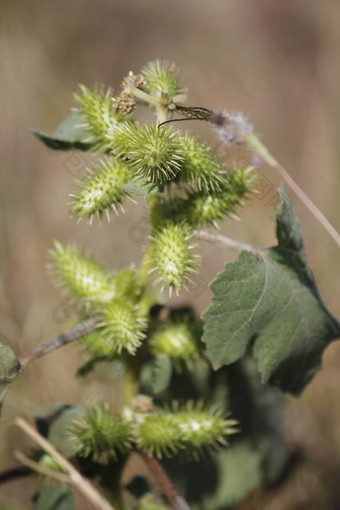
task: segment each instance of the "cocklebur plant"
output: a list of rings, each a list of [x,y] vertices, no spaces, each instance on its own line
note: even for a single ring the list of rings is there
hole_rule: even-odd
[[[110,366],[119,363],[135,397],[126,401],[122,409],[112,410],[106,402],[97,401],[90,406],[60,406],[42,420],[37,418],[38,427],[66,458],[77,464],[80,471],[96,481],[108,500],[102,508],[126,508],[121,482],[125,464],[132,454],[138,454],[158,480],[158,494],[146,494],[153,485],[146,482],[146,490],[134,490],[133,480],[127,486],[136,497],[135,508],[177,508],[218,509],[231,508],[257,486],[277,479],[285,466],[289,454],[282,433],[280,390],[299,394],[319,368],[323,350],[340,332],[339,322],[329,313],[320,298],[305,253],[298,221],[284,187],[279,188],[280,202],[274,217],[278,244],[270,248],[258,248],[229,239],[219,233],[219,225],[225,218],[234,219],[253,192],[259,170],[251,165],[245,168],[232,161],[222,162],[211,148],[192,133],[179,129],[174,120],[201,120],[209,123],[224,144],[244,144],[256,163],[260,158],[285,176],[285,172],[255,135],[252,126],[242,114],[185,106],[186,90],[181,86],[176,66],[156,60],[143,67],[139,74],[129,72],[115,96],[110,88],[79,86],[70,116],[63,124],[62,137],[36,132],[37,137],[52,149],[92,151],[99,155],[99,163],[88,170],[71,194],[72,214],[78,220],[86,218],[92,229],[95,221],[120,221],[119,215],[132,207],[136,197],[144,197],[149,216],[149,233],[139,267],[130,266],[120,271],[107,268],[75,244],[56,242],[51,252],[50,272],[65,296],[77,305],[78,319],[69,331],[44,343],[17,359],[11,349],[0,344],[2,395],[21,370],[37,358],[77,339],[87,360],[77,373],[82,377],[103,364]],[[227,265],[212,283],[212,304],[200,319],[192,306],[171,306],[154,286],[159,283],[161,290],[178,293],[187,288],[199,268],[198,240],[213,242],[241,250],[240,257]],[[41,455],[29,465],[50,479],[56,459]],[[150,108],[156,117],[149,123],[139,123],[137,114],[142,107]],[[51,488],[45,485],[37,497],[37,510],[42,499],[48,497]],[[175,491],[178,482],[188,503]],[[67,493],[69,505],[74,505],[72,494]]]

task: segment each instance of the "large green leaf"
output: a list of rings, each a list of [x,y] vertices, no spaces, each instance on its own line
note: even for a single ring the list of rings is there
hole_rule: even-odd
[[[68,150],[87,151],[93,149],[93,144],[89,143],[85,141],[88,136],[89,135],[79,127],[80,120],[72,110],[69,115],[58,127],[54,134],[50,135],[38,130],[33,130],[34,135],[48,147],[55,150],[70,151]]]
[[[44,485],[39,491],[36,496],[35,501],[34,510],[77,510],[76,504],[73,496],[72,491],[68,486],[60,486],[62,487],[54,486]]]
[[[321,366],[322,353],[327,345],[334,339],[340,336],[340,323],[326,309],[319,296],[311,269],[308,265],[301,235],[299,223],[283,186],[279,191],[281,199],[275,215],[278,246],[255,252],[242,251],[238,260],[225,264],[225,270],[210,284],[214,294],[210,308],[203,315],[205,322],[203,340],[207,346],[207,353],[215,369],[230,364],[243,357],[250,348],[257,362],[263,382],[267,381],[284,391],[299,394]]]
[[[0,415],[3,401],[5,397],[7,391],[10,385],[13,381],[18,373],[20,368],[20,366],[14,353],[10,347],[0,343]]]

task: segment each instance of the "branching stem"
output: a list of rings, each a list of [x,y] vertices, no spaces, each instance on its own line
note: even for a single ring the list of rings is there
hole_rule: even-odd
[[[58,452],[52,444],[48,441],[36,430],[22,418],[17,418],[15,421],[16,425],[22,430],[41,448],[52,457],[67,474],[69,482],[77,488],[98,510],[115,510],[111,505],[86,478],[82,476],[80,472],[62,455]]]
[[[309,210],[334,240],[339,247],[340,245],[340,235],[330,222],[327,219],[314,203],[304,192],[293,179],[289,174],[270,153],[264,145],[254,133],[250,133],[244,137],[246,142],[251,149],[256,153],[272,168],[276,170],[285,182],[302,202]]]
[[[95,316],[84,321],[78,324],[66,332],[58,335],[43,342],[35,347],[29,352],[18,358],[21,369],[24,369],[37,359],[61,347],[70,343],[95,330],[98,326],[99,316]]]
[[[147,104],[154,106],[156,110],[157,118],[157,123],[159,124],[164,123],[167,119],[166,110],[162,104],[154,97],[139,89],[131,84],[129,87],[129,91],[135,98],[139,99]]]
[[[160,487],[174,510],[190,510],[189,506],[183,498],[178,492],[176,488],[171,481],[161,465],[154,457],[140,451],[139,454],[152,473],[155,477]]]
[[[33,471],[44,476],[51,478],[61,483],[72,483],[70,476],[65,473],[59,472],[55,470],[42,465],[27,456],[23,453],[19,451],[14,452],[15,457],[19,462]]]
[[[261,253],[269,248],[257,248],[249,244],[234,240],[221,234],[217,234],[202,230],[198,231],[194,229],[193,234],[197,239],[213,243],[218,243],[223,244],[228,247],[237,250],[246,250],[255,253]]]

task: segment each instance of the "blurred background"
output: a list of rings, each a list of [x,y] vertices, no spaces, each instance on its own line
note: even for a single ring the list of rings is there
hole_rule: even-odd
[[[156,58],[174,61],[181,71],[182,85],[189,89],[188,105],[243,111],[249,117],[265,144],[335,227],[339,230],[340,164],[340,59],[340,3],[336,0],[246,0],[240,1],[206,0],[106,0],[13,1],[0,0],[1,110],[0,236],[1,277],[0,282],[0,341],[10,345],[19,356],[41,341],[67,329],[72,312],[54,288],[47,271],[48,251],[54,240],[75,240],[115,270],[140,261],[147,232],[144,204],[128,205],[128,214],[90,226],[69,217],[69,195],[91,161],[91,156],[50,151],[33,137],[31,127],[52,133],[67,115],[72,104],[72,94],[79,84],[103,83],[118,89],[123,77],[132,69],[136,74],[144,64]],[[274,490],[257,492],[241,509],[287,510],[340,508],[339,489],[334,481],[339,476],[340,442],[340,344],[334,343],[325,351],[324,366],[299,400],[287,398],[286,425],[288,441],[304,452],[305,460],[302,467]],[[120,382],[108,388],[106,374],[81,380],[72,377],[84,357],[74,344],[38,362],[17,381],[7,396],[0,425],[0,472],[16,465],[14,449],[25,448],[26,441],[12,423],[15,416],[22,415],[31,420],[38,408],[54,402],[83,403],[106,397],[119,407],[123,400]],[[339,252],[334,242],[299,201],[289,193],[301,222],[307,253],[323,300],[333,314],[340,316]],[[257,196],[251,199],[239,222],[227,220],[222,231],[232,237],[259,246],[271,245],[276,241],[270,216],[274,209],[278,177],[264,167]],[[209,304],[210,292],[206,284],[236,255],[225,248],[202,245],[203,259],[198,284],[181,296],[180,301],[194,303],[200,313]],[[0,503],[28,509],[36,481],[27,478],[0,486]],[[207,125],[191,122],[186,127],[197,132],[214,146],[217,142]]]

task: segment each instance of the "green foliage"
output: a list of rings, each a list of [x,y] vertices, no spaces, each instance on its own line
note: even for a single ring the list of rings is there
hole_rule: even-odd
[[[124,199],[128,196],[128,193],[122,186],[130,181],[131,175],[129,168],[122,161],[118,161],[114,158],[107,157],[93,170],[88,170],[87,176],[80,184],[80,189],[75,195],[71,195],[73,202],[73,211],[77,217],[81,218],[87,214],[91,224],[94,215],[96,215],[101,219],[105,211],[108,220],[110,220],[109,211],[113,211],[118,215],[118,208],[124,211],[122,203]]]
[[[79,119],[74,112],[71,112],[67,118],[59,125],[56,131],[52,136],[40,131],[33,130],[33,134],[49,148],[55,150],[70,151],[89,151],[93,148],[93,144],[84,141],[87,136],[86,132],[79,127]]]
[[[43,485],[37,494],[35,498],[35,504],[33,510],[77,510],[77,509],[71,488],[67,486],[61,486],[61,487],[50,485]]]
[[[0,413],[1,415],[2,404],[9,387],[18,374],[20,367],[19,363],[14,353],[11,348],[0,343]]]
[[[141,385],[148,394],[155,395],[165,390],[169,385],[171,380],[172,372],[172,364],[169,357],[164,354],[157,354],[152,361],[145,364],[141,371],[140,377],[140,381]]]
[[[229,409],[234,419],[239,420],[238,433],[230,436],[228,446],[209,453],[200,463],[189,457],[180,463],[173,459],[163,459],[162,463],[170,477],[191,508],[198,510],[232,508],[240,502],[255,488],[262,484],[273,482],[280,476],[289,456],[289,451],[283,436],[281,411],[283,401],[277,389],[262,384],[254,361],[248,357],[241,361],[210,374],[204,379],[203,373],[188,372],[176,375],[172,380],[167,394],[158,399],[160,403],[174,397],[186,394],[188,398],[196,398],[197,393],[220,409]]]
[[[308,266],[298,221],[284,189],[280,189],[281,200],[275,216],[278,246],[273,248],[253,253],[243,251],[237,261],[226,264],[225,269],[211,284],[214,295],[211,307],[204,313],[205,327],[203,340],[207,345],[207,353],[215,369],[225,364],[230,364],[243,357],[250,345],[264,382],[268,381],[284,390],[298,395],[320,367],[322,353],[328,343],[340,335],[340,323],[330,315],[319,297],[311,270]]]
[[[224,111],[216,113],[204,108],[183,107],[185,96],[174,65],[156,60],[145,66],[140,74],[129,73],[122,83],[120,94],[113,98],[110,90],[100,86],[90,89],[82,85],[75,97],[77,107],[52,136],[34,132],[48,147],[57,150],[90,150],[107,154],[98,164],[88,170],[73,198],[73,213],[79,218],[87,216],[88,220],[122,210],[126,199],[134,195],[144,199],[150,215],[150,237],[146,239],[145,255],[139,268],[131,267],[112,273],[74,245],[56,243],[52,254],[54,275],[67,296],[80,305],[79,319],[96,316],[96,328],[81,339],[81,345],[93,355],[77,372],[83,377],[96,368],[118,364],[121,378],[127,373],[124,408],[115,414],[103,401],[90,407],[59,405],[44,411],[37,418],[37,427],[65,457],[76,460],[80,471],[97,483],[117,509],[121,507],[121,478],[126,457],[134,450],[158,457],[192,508],[218,510],[232,507],[242,501],[250,491],[279,477],[288,458],[288,450],[283,438],[281,413],[282,399],[274,384],[284,391],[301,392],[320,365],[323,350],[340,332],[339,322],[331,316],[321,301],[304,250],[298,221],[284,190],[280,189],[281,201],[275,216],[278,245],[273,248],[242,251],[238,260],[227,264],[211,285],[214,294],[210,308],[204,314],[204,327],[190,306],[165,307],[152,288],[151,277],[177,293],[190,284],[196,260],[193,239],[202,227],[215,227],[226,217],[234,217],[252,190],[258,173],[251,167],[243,169],[232,163],[228,168],[218,160],[213,151],[194,136],[164,125],[171,113],[214,122],[216,130],[224,142],[243,141],[249,149],[248,136],[253,129],[243,115]],[[37,496],[35,509],[74,510],[74,499],[69,489],[44,486]],[[11,349],[0,344],[0,406],[5,392],[19,370],[19,365]],[[156,122],[140,124],[129,115],[138,108],[141,101],[156,113]],[[137,505],[142,510],[167,508],[149,493]],[[55,468],[48,456],[39,454],[42,465]],[[196,462],[203,451],[209,452],[204,462]]]
[[[49,416],[50,423],[46,432],[46,435],[51,443],[67,458],[71,458],[75,456],[77,452],[75,443],[72,440],[69,433],[69,429],[72,423],[77,420],[81,420],[86,414],[86,408],[82,406],[77,406],[73,407],[65,408],[56,416]]]

